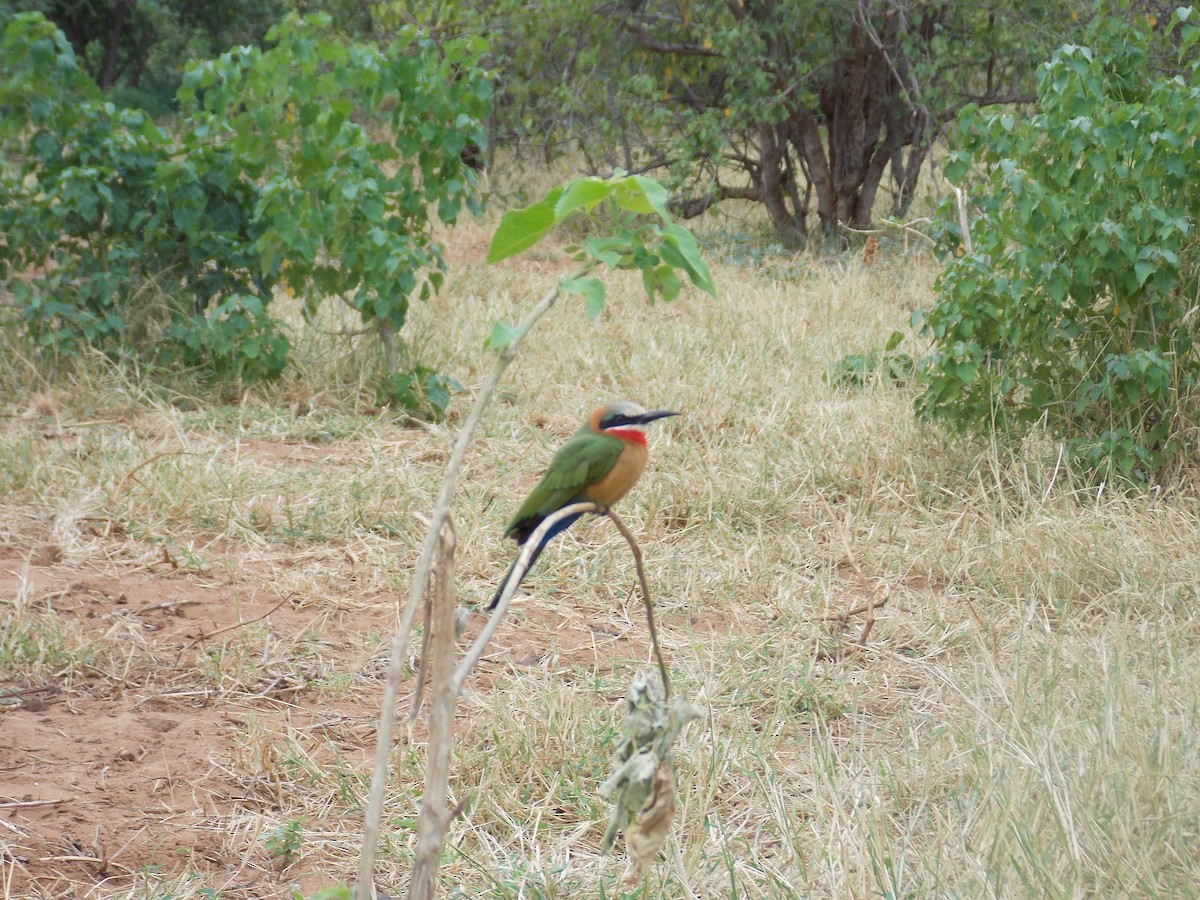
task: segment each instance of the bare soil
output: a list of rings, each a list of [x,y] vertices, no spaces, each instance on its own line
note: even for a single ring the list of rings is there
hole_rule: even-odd
[[[246,784],[245,771],[272,771],[270,734],[306,737],[317,762],[321,744],[334,740],[341,765],[352,760],[364,782],[369,772],[387,641],[365,666],[352,638],[372,633],[390,634],[400,596],[368,596],[355,610],[335,615],[298,606],[257,579],[246,599],[246,585],[183,568],[165,552],[159,563],[107,562],[103,570],[65,565],[56,546],[0,547],[0,603],[15,603],[17,596],[79,629],[76,640],[98,644],[126,634],[138,647],[119,679],[75,665],[70,676],[36,685],[0,682],[0,838],[6,854],[7,897],[99,897],[124,895],[138,873],[158,878],[193,872],[223,898],[288,897],[352,878],[352,871],[301,871],[274,863],[264,849],[264,835],[243,827],[248,813],[270,812],[282,784]],[[474,682],[474,691],[488,691],[497,672],[536,669],[566,677],[582,668],[596,674],[628,668],[630,659],[646,657],[644,628],[592,610],[528,606],[519,610],[519,627],[502,627]],[[355,674],[355,690],[331,695],[296,670],[259,669],[255,680],[224,691],[199,673],[215,664],[222,641],[252,628],[261,630],[263,642],[305,641],[321,647],[323,665]],[[719,617],[694,616],[687,625],[692,632],[723,630]],[[276,445],[271,456],[295,457]],[[246,763],[246,754],[258,754],[257,764]],[[477,615],[467,638],[480,627]]]
[[[174,570],[166,561],[157,572],[138,566],[103,575],[54,564],[52,547],[31,554],[0,547],[0,599],[12,599],[22,590],[100,639],[113,629],[134,628],[147,644],[135,659],[146,665],[116,685],[106,678],[18,689],[0,714],[0,779],[9,853],[15,861],[14,895],[66,896],[90,879],[97,887],[126,878],[138,868],[188,868],[229,875],[228,889],[245,887],[248,896],[271,896],[276,888],[253,889],[253,875],[239,886],[236,875],[246,861],[227,856],[226,826],[237,806],[251,800],[217,762],[228,757],[248,715],[269,720],[282,712],[313,714],[306,708],[303,684],[284,676],[262,683],[258,699],[224,704],[191,683],[208,647],[242,622],[258,621],[271,632],[287,635],[303,628],[312,615],[292,609],[278,597],[260,590],[250,602],[231,604],[228,588],[201,575]],[[338,714],[362,721],[366,733],[371,711],[362,704]],[[336,712],[322,705],[320,714],[327,717]]]

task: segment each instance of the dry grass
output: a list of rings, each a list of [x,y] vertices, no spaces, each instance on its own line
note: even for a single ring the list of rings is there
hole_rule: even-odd
[[[620,863],[597,856],[607,809],[597,797],[631,674],[651,665],[635,584],[621,538],[600,522],[579,525],[538,565],[461,705],[451,802],[466,801],[443,866],[449,895],[503,897],[1200,897],[1200,634],[1196,623],[1200,537],[1194,493],[1128,498],[1084,490],[1054,465],[1053,448],[959,445],[914,423],[908,391],[882,382],[858,391],[834,390],[824,378],[841,355],[880,345],[930,298],[935,264],[920,256],[740,259],[717,231],[708,237],[720,302],[690,292],[672,305],[647,306],[633,277],[610,277],[608,311],[594,323],[568,302],[540,325],[469,455],[454,512],[460,537],[459,578],[464,602],[484,602],[510,557],[500,528],[558,444],[593,404],[621,396],[686,412],[655,431],[650,470],[621,512],[642,539],[675,685],[707,710],[687,731],[679,756],[681,810],[664,858],[640,888],[622,894]],[[156,804],[175,843],[136,842],[109,867],[54,865],[23,847],[57,820],[24,820],[21,808],[0,808],[0,897],[281,897],[352,877],[386,642],[420,534],[409,513],[429,509],[457,424],[414,426],[369,409],[369,356],[314,333],[300,335],[300,374],[234,404],[171,393],[95,359],[52,379],[11,353],[1,365],[0,540],[15,561],[0,602],[0,691],[52,685],[81,717],[107,703],[206,717],[191,791]],[[495,318],[515,319],[562,269],[552,247],[492,270],[481,262],[489,226],[470,223],[450,235],[452,275],[438,299],[415,307],[406,334],[417,353],[466,385],[457,417],[492,363],[480,347]],[[232,629],[189,647],[104,604],[91,619],[57,601],[44,579],[109,578],[106,597],[150,573],[164,602],[205,589],[221,593]],[[400,890],[411,859],[422,741],[421,727],[398,749],[386,809],[379,884]],[[864,650],[853,649],[863,620],[835,615],[886,595]],[[0,728],[39,713],[13,708]],[[281,610],[238,627],[283,599]]]

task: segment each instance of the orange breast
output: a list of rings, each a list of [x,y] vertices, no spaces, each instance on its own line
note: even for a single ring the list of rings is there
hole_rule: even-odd
[[[586,488],[582,493],[584,498],[608,507],[613,505],[623,498],[639,479],[646,467],[648,455],[646,445],[625,440],[625,446],[612,469],[604,478]]]

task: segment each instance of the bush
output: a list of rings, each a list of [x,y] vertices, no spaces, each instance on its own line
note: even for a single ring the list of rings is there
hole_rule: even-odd
[[[269,313],[277,284],[302,297],[309,316],[332,294],[392,335],[403,326],[411,294],[437,289],[444,266],[440,246],[432,237],[432,209],[443,223],[453,223],[464,204],[474,208],[475,173],[459,159],[466,144],[479,141],[491,87],[476,64],[482,45],[454,40],[437,47],[413,30],[405,31],[385,52],[370,44],[348,44],[328,34],[328,16],[288,17],[268,34],[271,48],[243,47],[189,68],[179,95],[190,111],[170,134],[141,112],[102,101],[59,31],[36,14],[16,15],[0,34],[0,152],[16,164],[0,184],[0,285],[8,286],[27,334],[49,352],[72,354],[82,345],[145,352],[249,381],[277,376],[287,363],[287,329]]]
[[[1039,71],[1037,113],[1023,120],[1009,112],[970,111],[961,118],[961,146],[948,158],[947,176],[960,183],[982,165],[984,184],[971,192],[983,211],[971,227],[974,250],[952,261],[939,279],[936,306],[917,319],[934,341],[934,351],[919,364],[925,390],[917,405],[924,414],[971,434],[1025,434],[1042,422],[1063,443],[1070,458],[1097,479],[1147,483],[1178,459],[1184,424],[1193,420],[1200,363],[1196,349],[1197,278],[1200,260],[1195,228],[1200,211],[1200,68],[1194,60],[1170,72],[1154,54],[1163,34],[1173,36],[1178,60],[1187,60],[1200,33],[1191,10],[1183,9],[1159,37],[1146,16],[1098,16],[1087,31],[1087,46],[1063,45]]]

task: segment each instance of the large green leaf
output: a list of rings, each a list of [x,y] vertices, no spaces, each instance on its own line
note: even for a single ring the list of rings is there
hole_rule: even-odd
[[[585,253],[600,262],[613,267],[618,266],[622,255],[630,252],[630,240],[625,237],[603,237],[599,238],[590,238],[585,241],[583,247]]]
[[[489,247],[487,258],[488,264],[497,262],[517,254],[540,242],[553,228],[559,220],[555,212],[555,206],[564,189],[559,187],[554,189],[541,201],[523,209],[510,211],[504,214]]]
[[[493,328],[489,336],[485,341],[485,348],[500,351],[510,346],[520,333],[520,329],[502,320],[498,320],[493,324]]]
[[[640,214],[657,214],[665,222],[671,222],[671,217],[667,207],[668,191],[654,180],[645,176],[637,175],[617,179],[612,182],[612,197],[621,208]]]
[[[556,220],[561,222],[572,212],[578,209],[589,212],[599,203],[608,198],[612,192],[612,183],[596,177],[574,179],[567,184],[555,207]]]

